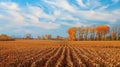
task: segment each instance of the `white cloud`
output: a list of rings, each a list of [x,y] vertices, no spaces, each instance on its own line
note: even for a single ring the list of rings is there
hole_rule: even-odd
[[[84,24],[80,22],[78,22],[70,26],[76,27],[87,26],[87,24]]]
[[[4,8],[2,9],[13,10],[19,10],[18,4],[17,4],[13,2],[6,2],[8,3],[4,2],[0,2],[0,7]]]
[[[34,31],[22,28],[18,28],[12,31],[16,33],[19,34],[17,33],[21,34],[22,33],[27,33],[33,34],[34,32]],[[22,32],[20,33],[18,32],[20,32]]]
[[[60,27],[60,24],[49,22],[50,23],[43,22],[39,22],[41,23],[33,23],[32,25],[36,26],[37,27],[42,27],[42,28],[50,30],[51,29],[56,29]]]
[[[47,0],[43,0],[47,3],[50,4],[59,8],[61,8],[72,12],[76,12],[76,9],[72,6],[69,4],[67,0],[51,0],[53,1]]]
[[[83,17],[84,19],[84,20],[103,21],[112,23],[117,22],[120,18],[117,17],[119,16],[117,16],[113,13],[111,12],[113,11],[106,11],[104,10],[110,6],[108,5],[101,6],[103,5],[98,1],[91,0],[87,0],[87,3],[84,4],[82,0],[77,0],[80,6],[81,4],[82,7],[86,7],[91,9],[89,10],[76,10],[71,4],[70,6],[67,2],[67,0],[61,1],[61,2],[58,0],[53,0],[51,1],[45,0],[45,2],[50,4],[51,5],[52,3],[52,6],[60,6],[57,8],[62,7],[60,8],[65,9],[69,11],[73,10],[75,10],[71,12],[73,13],[70,13],[66,14],[66,13],[62,11],[60,13],[59,11],[57,15],[58,17],[59,18],[65,20],[70,19],[75,20],[79,22]],[[75,15],[79,17],[80,18],[76,18],[72,16]],[[67,4],[67,6],[65,6],[63,8],[63,6],[66,2]],[[92,10],[97,7],[98,7],[96,10]],[[61,4],[63,5],[58,5],[58,3]],[[66,8],[66,7],[70,9],[69,10],[67,9]],[[68,6],[69,5],[69,8]],[[70,8],[71,7],[73,8]]]
[[[106,6],[102,6],[97,10],[101,11],[105,11],[104,10],[109,7],[109,5],[104,5]]]
[[[49,19],[53,21],[56,19],[55,17],[47,14],[42,11],[43,10],[38,7],[30,5],[28,5],[25,9],[20,7],[15,3],[11,2],[9,3],[5,2],[1,2],[3,3],[0,3],[1,6],[0,7],[1,8],[3,9],[4,13],[3,15],[6,17],[3,19],[0,21],[1,23],[2,21],[3,20],[4,24],[5,22],[4,20],[8,21],[10,21],[6,23],[9,23],[7,24],[4,26],[3,25],[3,27],[7,29],[8,28],[8,27],[12,28],[14,27],[15,29],[18,25],[18,27],[27,26],[40,27],[46,29],[55,29],[59,27],[61,25],[59,24],[54,23],[42,22],[38,19],[40,18],[44,18]],[[0,18],[4,17],[1,15],[0,14]],[[5,14],[6,12],[7,14],[6,16]],[[5,26],[9,26],[6,28]],[[29,21],[27,21],[28,18]]]
[[[117,22],[120,18],[120,17],[116,16],[117,15],[111,12],[115,12],[114,11],[110,12],[100,11],[89,10],[91,11],[79,11],[81,12],[77,13],[86,19],[91,20],[101,21],[112,22],[110,23]],[[120,13],[116,13],[118,14]]]
[[[62,14],[64,15],[60,14],[62,15],[58,16],[59,19],[64,20],[70,20],[75,21],[79,21],[79,18],[76,18],[69,14]]]
[[[27,16],[28,14],[28,18],[29,17],[38,21],[39,21],[39,18],[44,18],[54,21],[56,18],[54,16],[47,14],[40,8],[36,6],[28,5],[30,6],[26,6],[29,8],[27,9],[31,11],[28,11],[31,13],[27,14],[24,14]]]
[[[86,7],[86,6],[83,2],[83,0],[77,0],[80,6],[82,7]]]
[[[0,15],[0,19],[4,18],[4,16],[2,15]]]
[[[112,13],[118,16],[120,16],[120,9],[119,9],[112,11]]]
[[[40,17],[40,13],[41,15],[43,13],[42,9],[38,8],[40,7],[33,6],[29,4],[27,4],[27,9],[31,11],[29,11],[33,16]]]
[[[118,0],[111,0],[115,3],[118,3],[120,1]]]
[[[89,9],[93,9],[102,5],[101,2],[100,2],[97,0],[87,0],[87,3],[86,4]]]
[[[23,23],[24,21],[24,17],[19,13],[21,12],[12,11],[8,11],[6,12],[10,14],[8,15],[10,15],[12,20],[15,22],[19,22]],[[9,17],[8,16],[8,18],[9,18]]]
[[[54,10],[54,15],[56,16],[58,16],[62,13],[58,10]]]
[[[65,25],[71,27],[76,27],[87,26],[88,24],[85,24],[81,22],[77,22],[71,23],[66,22],[62,22],[59,24]],[[89,24],[89,25],[90,25],[91,24]]]
[[[75,18],[72,14],[65,12],[61,10],[54,9],[54,13],[55,14],[51,15],[57,19],[63,20],[67,20],[78,21],[79,21],[79,18]],[[73,13],[74,13],[74,12],[73,11]]]

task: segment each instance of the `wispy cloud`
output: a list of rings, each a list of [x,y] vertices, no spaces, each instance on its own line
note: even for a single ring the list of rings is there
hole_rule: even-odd
[[[86,7],[86,4],[83,3],[83,0],[77,0],[77,1],[81,7]]]
[[[31,26],[40,27],[47,29],[53,29],[60,26],[59,25],[59,24],[52,23],[42,22],[39,20],[40,17],[49,19],[53,20],[56,18],[54,17],[44,13],[39,7],[34,6],[30,6],[30,5],[25,8],[25,9],[20,7],[16,4],[12,2],[11,3],[7,3],[1,2],[3,3],[0,3],[1,6],[2,4],[1,8],[2,7],[4,12],[8,14],[4,16],[6,17],[3,19],[9,20],[9,21],[8,25],[9,23],[12,27],[12,25],[15,26],[13,25],[23,26],[27,25]],[[2,15],[1,16],[2,18]]]
[[[51,0],[53,1],[48,0],[44,0],[44,1],[52,6],[56,6],[56,7],[61,9],[62,11],[62,9],[65,10],[73,12],[75,12],[76,9],[72,6],[69,4],[67,0]]]
[[[111,11],[113,12],[100,11],[91,10],[89,11],[83,11],[79,12],[81,16],[82,16],[87,19],[90,20],[102,21],[111,22],[109,23],[114,22],[115,23],[116,22],[120,19],[119,15],[120,14],[116,12],[118,10]],[[113,13],[115,12],[118,14]]]
[[[1,19],[5,16],[2,15],[0,15],[0,19]]]
[[[118,0],[111,0],[115,3],[118,3],[120,1]]]

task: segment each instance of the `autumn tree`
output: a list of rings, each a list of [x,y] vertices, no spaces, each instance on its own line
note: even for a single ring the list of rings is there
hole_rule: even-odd
[[[102,39],[106,40],[106,34],[110,33],[109,32],[109,26],[105,25],[100,25],[102,26],[96,26],[96,32],[98,41],[99,40],[104,40]]]
[[[100,40],[101,38],[100,39],[101,35],[101,26],[96,26],[96,36],[97,40]]]
[[[76,27],[72,27],[70,28],[69,28],[67,32],[68,32],[69,40],[76,40],[76,34],[77,28]]]
[[[111,32],[111,39],[114,40],[115,40],[116,37],[116,33],[115,32]]]
[[[103,27],[103,36],[104,40],[106,40],[106,36],[109,32],[110,29],[109,26],[105,25]]]

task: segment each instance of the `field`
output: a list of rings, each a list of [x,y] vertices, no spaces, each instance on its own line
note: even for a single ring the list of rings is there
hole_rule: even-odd
[[[18,40],[16,41],[0,41],[0,67],[120,67],[120,41],[61,41],[43,40]]]

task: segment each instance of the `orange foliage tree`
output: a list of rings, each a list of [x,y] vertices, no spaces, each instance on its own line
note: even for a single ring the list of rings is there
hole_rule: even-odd
[[[68,32],[69,40],[76,40],[76,36],[77,28],[76,27],[72,27],[70,28],[69,28],[67,32]]]
[[[96,30],[97,38],[98,40],[105,39],[106,41],[106,34],[108,34],[109,30],[109,26],[105,25],[100,25],[102,26],[96,26]]]
[[[114,40],[115,40],[116,36],[116,32],[112,32],[111,35],[111,39]]]

